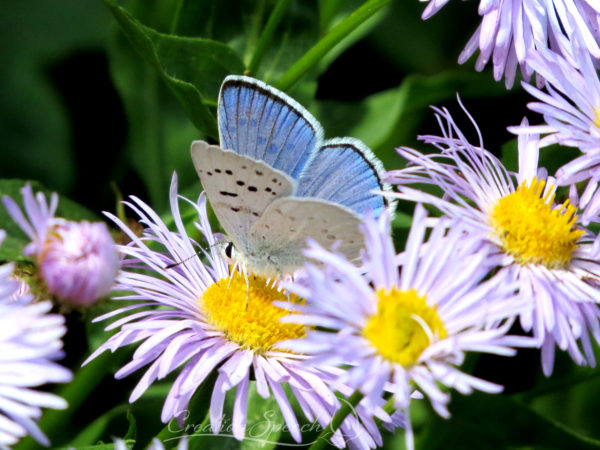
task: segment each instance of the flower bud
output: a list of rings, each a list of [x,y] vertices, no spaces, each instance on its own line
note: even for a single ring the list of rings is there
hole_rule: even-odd
[[[34,197],[31,187],[28,183],[22,190],[23,200],[26,217],[18,206],[10,197],[4,196],[3,203],[13,219],[32,240],[24,249],[24,255],[35,259],[39,270],[39,274],[49,293],[72,306],[90,305],[110,292],[120,267],[120,260],[113,240],[105,224],[101,222],[76,222],[54,217],[58,200],[56,194],[52,195],[50,205],[40,191]]]

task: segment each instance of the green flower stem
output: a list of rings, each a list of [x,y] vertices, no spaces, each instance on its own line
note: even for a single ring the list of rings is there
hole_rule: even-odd
[[[364,395],[358,389],[347,401],[343,402],[342,406],[335,415],[327,428],[324,428],[315,441],[308,450],[322,450],[329,442],[329,438],[341,425],[348,415],[354,412],[356,405],[363,399]]]
[[[278,89],[285,91],[289,89],[309,70],[318,63],[320,59],[332,49],[350,33],[374,14],[384,6],[390,2],[390,0],[368,0],[364,4],[333,28],[302,57],[284,74],[276,85]]]
[[[110,180],[110,187],[113,192],[115,196],[117,217],[124,223],[127,223],[127,218],[124,205],[123,204],[123,197],[121,192],[118,186],[114,180]]]
[[[253,55],[248,67],[248,69],[251,74],[255,74],[257,71],[267,46],[271,41],[274,35],[275,31],[281,20],[286,9],[290,2],[290,0],[278,0],[278,1],[269,17],[264,29],[257,44]]]
[[[176,5],[172,20],[171,22],[169,35],[170,34],[175,36],[176,32],[178,26],[182,8],[183,6],[184,0],[179,0]]]

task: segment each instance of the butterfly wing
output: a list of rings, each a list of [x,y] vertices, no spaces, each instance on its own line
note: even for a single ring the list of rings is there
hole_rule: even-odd
[[[238,154],[262,161],[274,168],[284,172],[296,180],[312,154],[321,143],[323,134],[321,125],[310,113],[292,98],[260,81],[249,77],[241,76],[228,76],[223,82],[219,96],[218,115],[220,142],[221,148],[234,150]]]
[[[209,144],[203,141],[194,141],[192,145],[191,152],[194,165],[213,209],[221,225],[240,251],[247,251],[247,238],[251,227],[263,214],[268,205],[279,198],[289,196],[294,193],[296,182],[284,173],[270,167],[264,163]]]
[[[374,190],[383,190],[388,188],[382,181],[383,167],[381,163],[374,155],[368,147],[359,140],[352,138],[336,138],[327,141],[318,149],[303,171],[298,182],[296,197],[314,197],[345,206],[362,217],[368,208],[376,218],[388,205],[387,198],[373,193]]]
[[[291,272],[303,265],[306,259],[301,250],[307,247],[306,240],[311,237],[324,247],[329,249],[336,241],[342,241],[338,248],[349,260],[357,260],[360,250],[364,245],[364,238],[359,229],[360,218],[350,210],[336,204],[321,200],[293,197],[277,199],[266,208],[262,216],[252,225],[249,236],[250,245],[254,250],[254,254],[248,255],[247,265],[256,273],[267,276],[277,276]]]

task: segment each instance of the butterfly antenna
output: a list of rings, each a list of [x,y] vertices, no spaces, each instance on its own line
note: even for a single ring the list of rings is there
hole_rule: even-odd
[[[171,263],[164,267],[164,269],[170,269],[175,267],[188,261],[196,256],[201,256],[200,250],[194,254],[178,262]],[[211,249],[221,244],[221,242],[215,242],[215,243],[208,245],[207,249]],[[201,250],[205,252],[206,255],[206,252],[202,246],[200,246]]]
[[[175,267],[188,261],[196,256],[200,256],[200,251],[198,251],[198,252],[192,255],[191,255],[184,259],[180,261],[169,264],[164,267],[164,269],[171,269]],[[208,246],[209,250],[216,246],[219,245],[219,241],[214,243]],[[200,248],[204,251],[202,247]]]
[[[175,267],[188,261],[198,255],[196,254],[194,254],[178,262],[172,263],[165,266],[164,269],[170,269]]]

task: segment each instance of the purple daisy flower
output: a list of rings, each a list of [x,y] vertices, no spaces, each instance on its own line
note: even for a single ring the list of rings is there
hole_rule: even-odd
[[[407,168],[387,173],[389,181],[397,185],[398,193],[393,196],[409,201],[430,203],[452,218],[461,219],[470,226],[470,238],[493,247],[489,261],[499,268],[496,276],[503,278],[506,283],[518,282],[521,297],[531,302],[531,308],[520,314],[522,328],[531,332],[541,348],[543,372],[549,377],[553,369],[555,345],[568,352],[578,365],[595,364],[590,335],[600,343],[599,317],[600,287],[599,241],[576,216],[577,208],[568,201],[561,204],[554,204],[556,184],[543,168],[538,168],[539,135],[519,135],[519,174],[509,173],[493,155],[483,148],[482,142],[477,146],[471,145],[457,127],[448,111],[436,109],[439,122],[442,126],[443,136],[422,136],[422,140],[442,150],[440,154],[425,155],[408,148],[398,149],[398,153],[409,161]],[[600,199],[588,192],[585,196],[587,221],[600,206]],[[439,186],[444,192],[443,198],[408,186],[415,183],[423,183]],[[528,126],[524,119],[522,127]]]
[[[48,314],[53,305],[48,301],[34,303],[31,295],[27,294],[19,296],[20,283],[12,277],[13,265],[7,264],[0,267],[0,447],[12,445],[28,434],[45,446],[50,442],[36,424],[42,413],[42,408],[64,409],[68,404],[61,398],[51,393],[36,391],[36,387],[49,383],[62,383],[70,381],[72,377],[71,372],[53,361],[63,357],[61,338],[66,330],[63,317],[56,314]],[[0,236],[0,243],[4,237],[3,231]]]
[[[288,314],[288,310],[275,306],[274,301],[283,300],[293,304],[298,300],[279,290],[273,282],[231,269],[223,257],[206,215],[206,201],[203,193],[196,204],[184,199],[196,209],[199,222],[196,227],[205,239],[207,251],[188,237],[178,208],[177,180],[174,175],[170,193],[171,211],[178,232],[172,232],[149,206],[134,196],[128,206],[137,213],[146,229],[140,238],[115,216],[107,214],[131,239],[131,244],[118,247],[124,258],[117,289],[132,292],[117,300],[134,300],[133,305],[125,306],[96,319],[103,320],[125,313],[123,317],[106,328],[119,330],[91,355],[86,363],[106,350],[112,351],[132,343],[141,343],[129,363],[114,375],[121,379],[145,366],[149,366],[130,396],[130,403],[139,398],[153,382],[182,367],[165,401],[161,417],[163,423],[175,418],[182,424],[192,395],[214,370],[218,373],[210,401],[210,421],[213,432],[219,432],[223,418],[223,409],[226,392],[236,388],[232,421],[233,436],[241,441],[245,435],[249,383],[255,383],[258,394],[264,398],[274,396],[293,439],[299,442],[301,438],[300,426],[284,390],[284,384],[288,385],[308,420],[316,420],[325,427],[341,404],[326,383],[334,371],[316,369],[306,364],[306,357],[280,348],[276,343],[281,340],[302,337],[305,333],[305,326],[280,323],[279,318]],[[381,444],[381,438],[372,415],[359,405],[360,422],[352,415],[333,438],[335,445],[367,448]],[[377,415],[388,422],[389,417],[378,407]]]
[[[581,209],[580,217],[580,221],[583,226],[588,226],[591,222],[600,223],[600,189],[598,189],[599,183],[597,179],[591,179],[580,197],[575,185],[571,185],[569,193],[569,199],[572,204],[577,205]]]
[[[510,356],[516,353],[512,346],[526,343],[528,339],[505,335],[512,322],[509,318],[519,313],[527,304],[514,296],[515,285],[496,278],[482,282],[489,272],[487,251],[471,240],[465,240],[463,226],[441,219],[433,228],[427,243],[424,238],[430,223],[423,207],[418,204],[404,254],[396,255],[390,233],[390,217],[384,213],[378,220],[368,217],[362,228],[366,242],[362,268],[357,267],[340,254],[326,250],[313,241],[306,252],[307,256],[321,263],[322,267],[309,266],[305,277],[284,284],[288,290],[307,299],[306,305],[293,305],[297,313],[285,317],[286,322],[311,325],[306,338],[284,342],[285,346],[295,352],[311,355],[320,363],[349,367],[336,381],[361,390],[366,400],[379,398],[385,392],[392,393],[395,405],[409,418],[408,410],[414,387],[427,396],[436,412],[445,418],[449,416],[447,405],[451,397],[438,386],[438,382],[468,395],[475,389],[491,393],[501,392],[502,387],[461,372],[457,367],[464,361],[466,351],[475,351]],[[413,448],[411,426],[406,418],[407,448]]]
[[[114,242],[105,224],[101,222],[91,223],[86,221],[78,222],[69,221],[54,216],[58,203],[58,196],[53,192],[49,205],[43,193],[39,192],[34,196],[29,183],[21,190],[27,218],[14,200],[7,196],[3,196],[3,202],[9,214],[28,236],[32,240],[25,248],[23,255],[34,258],[39,268],[40,276],[44,282],[48,292],[69,304],[75,306],[88,305],[107,295],[112,288],[120,263]]]
[[[525,126],[509,127],[509,130],[518,134],[541,133],[546,135],[540,140],[540,147],[557,144],[579,148],[583,155],[561,167],[556,173],[558,185],[569,184],[600,176],[600,82],[591,57],[573,36],[573,57],[568,59],[547,49],[531,52],[527,59],[532,68],[547,80],[545,91],[523,82],[523,85],[526,90],[540,101],[527,104],[530,109],[543,115],[546,124],[539,126]]]
[[[483,20],[459,57],[459,64],[465,63],[479,48],[480,53],[475,64],[476,70],[481,71],[492,57],[494,77],[498,82],[504,75],[507,88],[512,87],[515,78],[517,66],[521,65],[521,71],[525,79],[529,79],[535,69],[526,58],[529,49],[542,49],[550,47],[564,54],[569,54],[571,50],[569,37],[578,32],[582,35],[586,51],[595,58],[600,58],[600,33],[599,29],[600,19],[600,6],[594,0],[480,0],[478,11]],[[423,13],[423,19],[427,19],[439,11],[450,0],[430,0]]]

